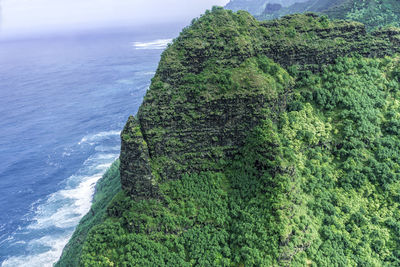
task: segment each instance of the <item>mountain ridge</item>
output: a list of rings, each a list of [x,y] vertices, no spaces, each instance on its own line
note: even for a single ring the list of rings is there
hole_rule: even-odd
[[[127,265],[154,266],[394,266],[400,263],[399,215],[400,195],[399,129],[400,121],[399,101],[400,79],[399,68],[400,32],[399,28],[387,28],[369,33],[362,23],[329,19],[312,13],[291,15],[275,20],[259,22],[243,10],[235,13],[216,7],[191,23],[164,52],[155,76],[136,117],[130,117],[121,135],[120,171],[122,188],[108,206],[101,223],[93,226],[85,239],[79,261],[82,266],[122,266]]]
[[[257,2],[252,4],[252,9],[246,8],[246,2],[244,2],[234,8],[229,2],[225,8],[236,10],[235,11],[242,9],[249,11],[260,20],[268,20],[278,18],[282,16],[296,13],[313,12],[326,15],[332,19],[342,19],[358,21],[364,23],[369,31],[386,25],[399,26],[400,8],[399,2],[394,0],[388,0],[384,1],[380,0],[369,0],[365,1],[359,0],[309,0],[307,1],[297,1],[290,5],[285,6],[283,5],[273,7],[272,9],[265,5],[264,1]]]
[[[277,4],[281,7],[287,7],[297,2],[304,2],[308,0],[233,0],[228,3],[225,7],[227,9],[234,11],[244,10],[254,15],[260,15],[264,10],[268,4]]]

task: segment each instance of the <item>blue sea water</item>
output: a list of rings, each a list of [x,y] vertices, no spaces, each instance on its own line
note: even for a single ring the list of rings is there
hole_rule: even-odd
[[[51,266],[58,258],[80,219],[89,209],[96,182],[119,155],[120,143],[119,135],[129,115],[136,113],[157,66],[162,50],[171,39],[177,35],[179,27],[174,28],[162,27],[148,28],[144,30],[110,30],[24,40],[0,41],[0,266]]]

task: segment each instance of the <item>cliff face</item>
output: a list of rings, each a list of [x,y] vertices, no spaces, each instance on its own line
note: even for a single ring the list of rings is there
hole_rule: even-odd
[[[122,189],[123,189],[130,193],[134,198],[141,198],[156,197],[156,185],[151,170],[149,152],[147,144],[143,137],[141,129],[137,119],[131,116],[121,133],[121,143],[120,166],[120,172]]]
[[[297,66],[300,70],[320,71],[325,65],[333,63],[338,57],[355,53],[365,57],[380,57],[391,55],[400,50],[398,43],[400,32],[396,29],[377,32],[372,35],[367,34],[364,25],[359,23],[339,21],[332,22],[312,14],[287,16],[278,21],[258,22],[245,13],[239,15],[220,11],[221,21],[199,22],[184,31],[171,47],[164,52],[157,73],[138,113],[138,119],[130,118],[122,134],[121,171],[122,186],[134,196],[154,196],[155,184],[171,179],[179,179],[183,173],[217,170],[221,168],[219,161],[234,156],[243,145],[249,131],[272,114],[276,114],[285,109],[294,82],[281,67]],[[266,56],[279,64],[268,61],[269,69],[276,69],[284,78],[280,80],[272,76],[260,60],[252,62],[249,58]],[[208,69],[211,63],[229,70],[221,73],[216,69]],[[197,31],[199,27],[204,27],[208,24],[215,26],[206,31]],[[237,29],[237,34],[228,33],[232,24]],[[231,43],[243,43],[240,49]],[[224,84],[231,76],[234,82]]]
[[[92,228],[85,241],[79,263],[83,266],[400,266],[400,153],[400,85],[399,32],[398,28],[389,28],[369,34],[363,25],[355,22],[333,21],[313,14],[288,16],[270,22],[258,22],[246,12],[231,13],[218,7],[192,22],[163,53],[158,69],[136,117],[130,117],[121,135],[122,140],[120,173],[123,190],[116,195],[108,207],[103,222]]]

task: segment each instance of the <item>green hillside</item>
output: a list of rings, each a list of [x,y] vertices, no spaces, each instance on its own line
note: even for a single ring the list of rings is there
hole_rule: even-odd
[[[295,3],[300,2],[304,2],[308,0],[232,0],[224,7],[227,9],[234,11],[244,10],[254,15],[258,15],[262,14],[268,4],[278,4],[282,7],[286,7],[290,6]]]
[[[163,53],[158,69],[136,117],[130,117],[121,135],[122,140],[120,172],[122,188],[108,206],[101,221],[96,222],[84,240],[82,251],[71,256],[78,266],[400,266],[400,63],[400,29],[393,28],[367,33],[364,25],[356,22],[334,21],[312,14],[287,16],[278,20],[259,22],[246,12],[235,13],[218,8],[213,8],[186,28]]]
[[[394,26],[400,26],[400,2],[396,0],[310,0],[300,3],[296,3],[290,6],[281,8],[272,12],[267,9],[265,9],[263,13],[251,13],[257,15],[259,20],[272,19],[277,18],[289,14],[309,12],[314,12],[328,15],[330,18],[352,20],[361,22],[365,24],[369,30],[372,30],[380,27],[389,25]]]

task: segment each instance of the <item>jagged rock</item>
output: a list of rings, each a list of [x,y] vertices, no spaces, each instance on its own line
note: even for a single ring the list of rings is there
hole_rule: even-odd
[[[234,13],[222,10],[214,10],[214,16],[204,16],[208,21],[200,19],[182,33],[168,49],[164,52],[157,72],[138,112],[138,120],[130,118],[122,134],[121,171],[121,181],[124,189],[130,192],[132,196],[149,197],[156,196],[156,183],[179,178],[185,173],[218,170],[220,161],[232,157],[245,141],[247,134],[268,115],[267,109],[274,112],[285,108],[286,98],[290,97],[291,83],[281,85],[280,91],[275,88],[268,90],[246,86],[246,90],[221,92],[219,81],[207,81],[201,90],[192,84],[188,77],[195,79],[207,71],[209,60],[216,66],[234,71],[243,67],[244,62],[251,58],[266,56],[279,64],[276,68],[296,66],[301,70],[311,70],[316,73],[339,58],[354,53],[367,57],[383,57],[400,51],[397,41],[399,37],[399,30],[386,30],[374,35],[369,34],[362,23],[342,21],[331,21],[311,13],[303,15],[290,15],[274,21],[258,22],[246,12]],[[205,25],[213,25],[208,31],[199,29]],[[254,79],[264,79],[261,74]],[[241,46],[236,44],[241,41]]]
[[[124,129],[121,134],[122,144],[120,158],[120,171],[122,188],[131,194],[135,198],[142,198],[157,197],[157,187],[155,184],[150,165],[150,160],[147,145],[143,138],[137,119],[131,116],[126,124]]]

